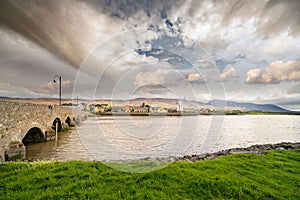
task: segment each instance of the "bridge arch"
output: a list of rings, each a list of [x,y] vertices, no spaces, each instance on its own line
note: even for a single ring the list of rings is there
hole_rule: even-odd
[[[52,128],[55,132],[56,128],[56,124],[57,126],[57,130],[58,132],[62,132],[63,128],[62,127],[62,123],[60,118],[58,117],[57,117],[53,120],[52,124]]]
[[[66,120],[65,121],[66,125],[67,123],[70,128],[71,126],[71,120],[70,116],[67,116]]]
[[[29,129],[22,140],[22,143],[25,145],[32,143],[37,143],[46,141],[45,140],[45,135],[41,129],[37,127],[33,127]]]

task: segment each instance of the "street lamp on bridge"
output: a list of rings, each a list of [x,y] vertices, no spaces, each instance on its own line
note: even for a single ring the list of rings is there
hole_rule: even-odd
[[[55,75],[53,80],[54,84],[56,82],[56,78],[58,78],[59,82],[59,106],[61,106],[61,85],[62,81],[61,80],[61,76]]]

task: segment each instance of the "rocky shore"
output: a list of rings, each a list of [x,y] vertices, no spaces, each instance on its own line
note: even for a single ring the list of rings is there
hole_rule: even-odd
[[[267,152],[265,151],[272,150],[289,150],[300,149],[300,142],[293,143],[289,142],[281,142],[283,143],[271,144],[253,145],[249,147],[243,148],[233,148],[220,151],[212,153],[197,154],[191,155],[187,155],[174,159],[177,161],[186,161],[193,162],[201,160],[211,160],[221,156],[226,156],[232,154],[263,154]]]

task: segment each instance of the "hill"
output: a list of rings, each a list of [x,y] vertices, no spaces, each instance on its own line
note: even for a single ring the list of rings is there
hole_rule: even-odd
[[[214,100],[211,101],[206,104],[209,105],[214,106],[219,108],[236,110],[251,111],[274,112],[290,112],[289,110],[285,109],[273,104],[263,104],[245,103],[241,103],[233,101]]]

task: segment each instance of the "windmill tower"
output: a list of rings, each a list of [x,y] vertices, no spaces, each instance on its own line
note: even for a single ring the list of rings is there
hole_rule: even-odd
[[[177,103],[177,112],[179,113],[183,112],[183,104],[181,98]]]

